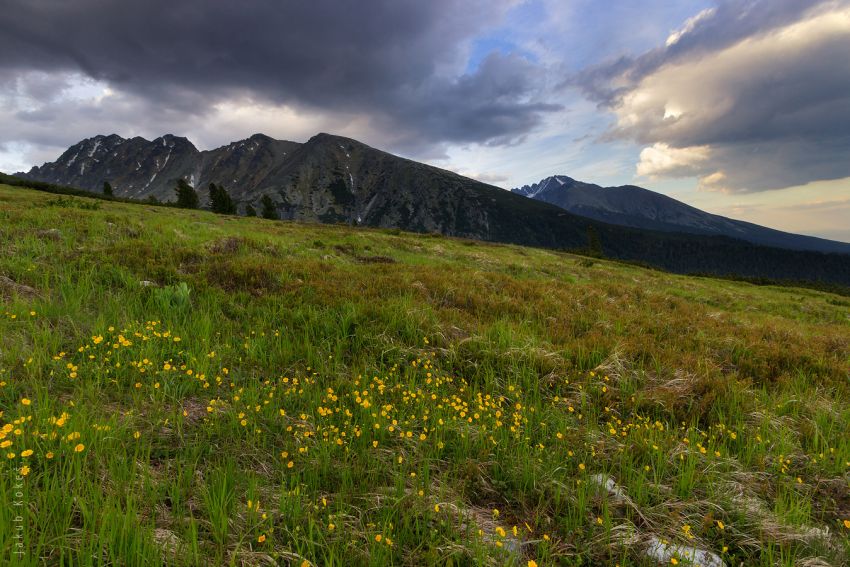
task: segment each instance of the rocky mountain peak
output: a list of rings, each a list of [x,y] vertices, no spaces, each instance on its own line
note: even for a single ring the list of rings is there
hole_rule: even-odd
[[[574,179],[565,175],[554,175],[543,179],[537,183],[530,185],[525,185],[520,188],[512,189],[512,192],[532,198],[547,191],[570,187],[579,182]]]
[[[269,136],[262,133],[256,133],[247,138],[248,142],[249,141],[260,143],[267,143],[275,141],[274,139]]]
[[[187,139],[186,137],[176,136],[172,134],[166,134],[155,139],[152,143],[161,145],[162,147],[171,148],[179,147],[184,148],[190,148],[195,151],[197,151],[197,149],[192,142]]]
[[[326,145],[333,145],[337,147],[348,148],[352,148],[356,146],[365,146],[360,142],[351,138],[325,133],[319,133],[310,138],[305,144],[305,146]]]

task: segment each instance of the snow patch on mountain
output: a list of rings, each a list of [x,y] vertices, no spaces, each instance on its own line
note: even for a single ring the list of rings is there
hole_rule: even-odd
[[[102,141],[100,139],[96,139],[95,142],[92,147],[88,153],[88,157],[92,157],[97,150],[101,145]]]

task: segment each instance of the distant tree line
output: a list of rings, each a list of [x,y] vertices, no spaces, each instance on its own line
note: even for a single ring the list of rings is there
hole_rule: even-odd
[[[125,202],[140,202],[137,200],[115,197],[111,195],[89,191],[78,188],[39,181],[26,179],[3,173],[0,173],[0,183],[12,186],[23,187],[53,194],[84,197]]]
[[[132,203],[142,203],[150,205],[195,209],[200,208],[200,198],[196,189],[183,179],[176,180],[175,187],[176,201],[170,202],[162,202],[152,195],[144,199],[137,199],[115,196],[115,190],[110,181],[104,179],[101,192],[84,190],[79,188],[20,178],[0,172],[0,182],[7,185],[24,187],[55,194],[83,197]],[[209,204],[212,211],[221,214],[239,214],[239,205],[224,187],[214,183],[209,184]],[[269,195],[263,195],[259,203],[260,207],[259,212],[250,201],[243,206],[244,216],[279,220],[277,205]]]

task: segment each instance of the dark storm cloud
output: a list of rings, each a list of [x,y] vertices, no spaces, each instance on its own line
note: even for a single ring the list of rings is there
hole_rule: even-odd
[[[850,177],[850,58],[850,1],[757,0],[733,1],[725,0],[691,20],[663,46],[635,58],[624,58],[586,70],[570,81],[602,107],[614,110],[619,120],[610,135],[652,145],[652,151],[644,153],[638,170],[650,175],[669,176],[695,175],[708,180],[702,187],[733,191],[775,189],[817,180]]]
[[[492,54],[482,62],[476,74],[463,76],[457,81],[436,80],[427,85],[415,96],[403,101],[392,111],[401,122],[404,115],[428,116],[428,120],[419,125],[419,129],[426,137],[445,138],[460,142],[484,141],[493,144],[505,144],[513,142],[518,135],[530,131],[539,121],[541,114],[560,110],[560,105],[541,102],[518,102],[524,98],[541,74],[537,68],[522,57],[515,55]]]
[[[78,70],[123,92],[169,108],[202,116],[216,102],[235,97],[246,97],[318,113],[327,111],[363,114],[388,129],[403,145],[449,142],[505,143],[517,139],[538,125],[544,113],[558,108],[532,99],[528,90],[540,70],[525,60],[507,56],[492,57],[470,74],[458,74],[466,62],[456,60],[459,46],[474,34],[499,22],[512,2],[481,0],[374,0],[367,2],[318,0],[231,2],[206,0],[123,2],[104,0],[6,0],[0,13],[0,27],[5,43],[0,55],[0,72],[15,73],[36,70],[57,73]],[[51,96],[47,84],[37,96]]]

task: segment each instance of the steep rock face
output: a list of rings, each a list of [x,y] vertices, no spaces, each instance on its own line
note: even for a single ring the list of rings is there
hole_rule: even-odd
[[[211,182],[224,186],[236,200],[240,200],[254,189],[268,180],[269,174],[302,145],[295,142],[276,140],[261,134],[256,134],[247,139],[232,143],[216,149],[202,152],[187,181],[196,188],[205,189]]]
[[[135,198],[142,198],[152,195],[162,199],[171,197],[176,179],[185,176],[197,160],[199,153],[195,146],[185,138],[168,135],[149,141],[139,137],[126,139],[113,134],[109,136],[97,136],[82,141],[72,146],[55,161],[33,169],[21,176],[29,179],[79,187],[93,191],[100,191],[105,181],[109,181],[117,195]]]
[[[669,232],[682,232],[705,235],[725,236],[763,245],[799,250],[808,250],[824,252],[850,253],[850,244],[783,232],[743,221],[739,221],[706,212],[661,194],[636,186],[603,187],[578,181],[562,175],[545,178],[538,183],[513,189],[514,193],[557,206],[572,213],[604,222],[624,226]]]
[[[262,183],[248,197],[255,199],[266,193],[274,194],[284,218],[330,222],[346,222],[385,227],[404,227],[410,230],[484,238],[487,232],[487,212],[480,202],[480,184],[452,173],[385,153],[350,139],[320,133],[300,147],[268,177],[268,184]]]
[[[109,182],[117,196],[141,199],[152,196],[164,201],[175,200],[174,188],[177,180],[182,178],[198,189],[203,201],[206,196],[205,189],[211,181],[223,185],[237,197],[256,185],[294,149],[301,145],[293,142],[279,141],[260,134],[213,150],[200,152],[187,138],[166,135],[150,141],[140,137],[125,139],[113,134],[109,136],[97,136],[82,141],[72,146],[55,161],[32,169],[27,173],[17,175],[28,179],[78,187],[92,191],[100,191],[105,180]]]
[[[265,194],[273,195],[283,218],[324,222],[345,222],[378,227],[395,228],[487,240],[553,247],[582,247],[587,241],[587,221],[546,204],[525,199],[498,188],[434,167],[395,156],[350,139],[320,133],[300,147],[245,198],[255,201]]]

